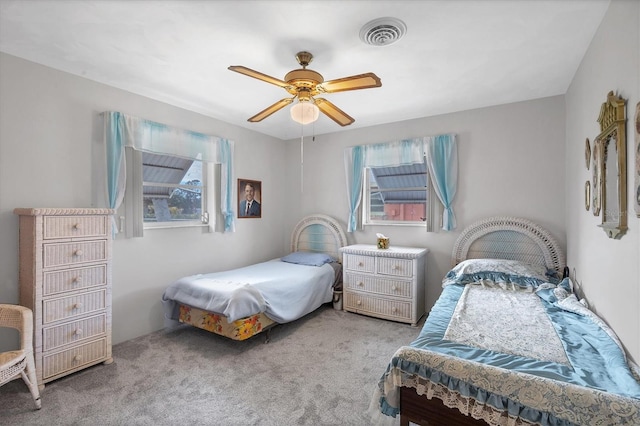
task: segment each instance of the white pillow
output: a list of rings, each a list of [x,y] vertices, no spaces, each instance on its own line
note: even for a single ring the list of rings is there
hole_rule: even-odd
[[[537,265],[515,260],[497,259],[468,259],[460,263],[448,272],[443,281],[443,285],[454,284],[466,284],[483,280],[504,283],[513,283],[526,286],[530,285],[536,287],[545,282],[553,282],[555,271],[550,271],[543,265]]]

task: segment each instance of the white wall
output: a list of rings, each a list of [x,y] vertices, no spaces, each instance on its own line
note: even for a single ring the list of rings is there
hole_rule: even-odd
[[[343,154],[345,147],[446,133],[456,133],[458,138],[459,172],[458,190],[453,205],[458,225],[456,231],[427,233],[419,228],[379,226],[348,234],[349,243],[375,243],[375,232],[381,232],[390,237],[390,245],[428,247],[426,304],[429,309],[440,294],[442,278],[450,268],[450,262],[453,245],[461,230],[476,220],[495,215],[510,215],[528,218],[545,226],[565,248],[564,217],[564,100],[562,95],[533,101],[517,103],[389,124],[316,137],[314,141],[304,138],[304,189],[300,188],[300,139],[289,141],[287,148],[289,197],[293,204],[287,216],[288,225],[292,226],[299,217],[314,212],[321,212],[338,218],[346,229],[348,210]]]
[[[596,312],[616,331],[634,361],[640,361],[640,220],[633,211],[634,189],[634,173],[636,160],[633,118],[636,105],[640,100],[640,1],[617,1],[612,2],[576,74],[566,95],[566,171],[566,215],[568,250],[568,263],[573,269],[573,273],[592,309]],[[607,93],[612,90],[627,100],[627,184],[628,190],[627,205],[631,207],[627,218],[629,230],[620,240],[610,240],[598,226],[603,216],[595,216],[584,208],[584,182],[591,179],[591,171],[586,169],[584,158],[585,138],[593,141],[600,131],[597,120],[601,105],[606,99]]]
[[[93,207],[95,171],[101,167],[95,160],[102,149],[99,113],[106,110],[114,110],[183,128],[235,140],[235,177],[262,180],[264,206],[262,220],[238,220],[235,234],[204,233],[200,228],[152,230],[146,232],[144,238],[126,240],[118,238],[114,243],[113,276],[113,342],[117,343],[162,328],[164,324],[160,300],[164,288],[178,277],[199,272],[215,271],[281,256],[287,235],[281,231],[285,226],[281,211],[288,198],[283,190],[285,175],[285,142],[234,126],[191,112],[0,53],[0,303],[19,303],[18,272],[18,217],[12,213],[15,207]],[[0,349],[9,339],[0,334]]]

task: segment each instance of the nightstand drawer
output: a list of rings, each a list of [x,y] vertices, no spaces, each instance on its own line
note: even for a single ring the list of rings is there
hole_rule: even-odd
[[[376,297],[358,293],[345,292],[344,297],[345,310],[354,311],[360,313],[373,315],[402,320],[411,320],[412,316],[412,303],[409,301],[394,300]]]
[[[385,295],[397,296],[398,297],[412,298],[412,282],[408,281],[395,280],[372,276],[358,274],[354,274],[349,272],[345,272],[343,285],[347,289]]]
[[[373,273],[375,270],[375,257],[350,254],[345,254],[343,257],[343,261],[344,269],[362,272],[366,272]]]
[[[89,313],[98,311],[106,308],[106,290],[98,290],[77,295],[55,299],[51,299],[43,301],[43,321],[45,324],[52,323],[59,320],[74,318]]]
[[[43,351],[48,351],[72,343],[97,337],[106,333],[106,325],[107,321],[106,314],[102,314],[97,316],[91,317],[76,321],[44,329]]]
[[[109,216],[44,216],[44,239],[73,238],[98,237],[106,238],[109,231],[108,225],[109,223]]]
[[[107,285],[107,263],[101,265],[83,268],[69,269],[58,271],[44,273],[44,279],[43,296],[48,296],[60,293],[82,289],[90,287]]]
[[[82,263],[100,261],[107,261],[107,240],[92,241],[72,243],[44,244],[44,255],[43,264],[44,268],[77,264]]]
[[[413,261],[405,259],[379,257],[377,260],[376,271],[379,274],[410,278],[413,276]]]
[[[46,379],[61,373],[67,373],[74,370],[79,369],[86,365],[98,362],[106,358],[107,352],[107,345],[105,338],[91,342],[56,353],[52,354],[48,354],[43,357],[43,378]]]

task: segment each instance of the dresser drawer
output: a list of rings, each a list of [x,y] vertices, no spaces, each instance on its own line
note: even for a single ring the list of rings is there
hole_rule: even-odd
[[[348,291],[344,293],[344,304],[345,310],[366,314],[377,316],[383,316],[389,318],[401,320],[412,320],[412,302],[406,301],[380,298],[360,293],[353,293]]]
[[[45,325],[60,320],[74,318],[89,313],[98,311],[106,308],[106,290],[99,290],[61,298],[43,300],[43,321]]]
[[[78,264],[82,263],[107,260],[107,240],[98,240],[94,241],[67,243],[56,243],[44,244],[44,253],[43,266],[46,268]]]
[[[394,258],[386,258],[380,257],[377,259],[376,272],[379,274],[410,278],[413,276],[413,261],[411,260]]]
[[[44,239],[73,238],[98,237],[106,237],[109,230],[109,221],[107,216],[46,216],[43,218],[44,228]]]
[[[350,254],[343,254],[343,264],[345,269],[350,270],[362,272],[366,272],[373,273],[375,270],[375,257]]]
[[[343,286],[348,289],[356,291],[361,291],[378,294],[395,296],[399,297],[412,298],[412,283],[408,281],[395,280],[377,276],[370,276],[345,272]]]
[[[83,268],[78,268],[44,273],[44,277],[43,296],[48,296],[60,293],[82,289],[90,287],[107,285],[107,264],[101,265]]]
[[[56,353],[44,355],[43,360],[43,380],[61,373],[67,373],[71,370],[78,369],[86,365],[97,362],[106,358],[107,350],[107,342],[105,338],[90,342]]]
[[[99,315],[44,329],[43,351],[48,351],[68,344],[85,340],[100,336],[106,333],[106,327],[107,319],[106,314]]]

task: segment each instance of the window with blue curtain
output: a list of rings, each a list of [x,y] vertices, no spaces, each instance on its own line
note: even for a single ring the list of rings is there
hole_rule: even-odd
[[[443,217],[442,221],[444,230],[450,230],[455,228],[455,218],[452,205],[457,185],[457,151],[456,136],[452,134],[415,138],[377,144],[355,146],[346,149],[344,157],[348,200],[349,206],[348,231],[353,232],[361,228],[362,224],[361,215],[358,214],[362,203],[363,195],[367,193],[367,188],[362,189],[367,177],[364,173],[368,170],[380,170],[399,175],[403,169],[408,173],[424,168],[428,171],[428,176],[431,181],[434,192],[444,207]],[[427,198],[429,185],[425,183],[425,213],[423,217],[428,218],[429,206],[433,206],[434,202]],[[423,182],[422,181],[415,186],[401,185],[408,190],[415,189],[413,196],[417,196]],[[365,208],[370,209],[370,201],[365,201]],[[396,183],[400,181],[397,176],[393,178]],[[424,180],[428,178],[425,173]],[[392,188],[387,188],[392,192]]]
[[[235,232],[235,214],[231,200],[233,191],[233,142],[222,138],[177,128],[116,112],[105,112],[105,141],[107,164],[107,194],[110,208],[119,209],[124,202],[123,212],[119,215],[125,218],[124,223],[114,223],[114,231],[123,230],[127,237],[142,237],[145,220],[149,223],[176,223],[183,219],[191,219],[185,222],[208,224],[210,231],[216,230],[216,221],[210,219],[209,213],[218,210],[221,218],[219,228],[225,232]],[[200,208],[190,205],[199,202]],[[152,209],[154,218],[149,217]],[[220,182],[215,189],[214,182]]]

